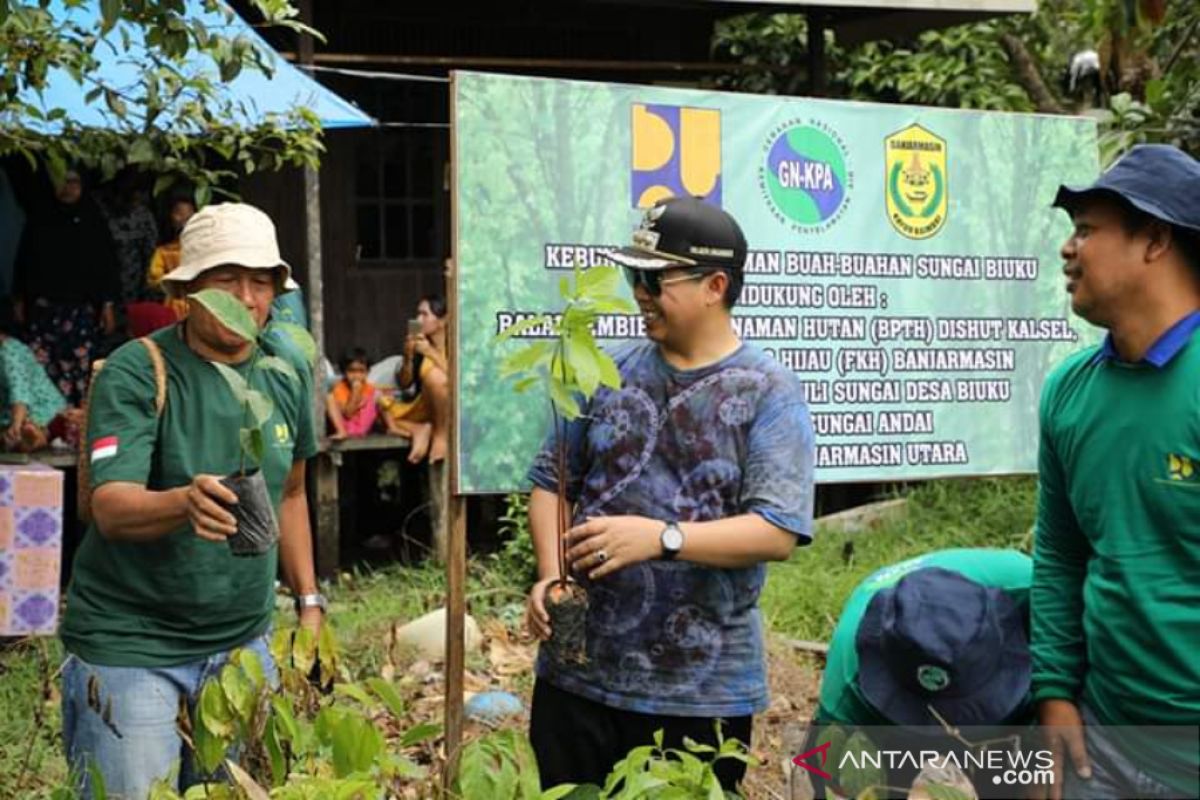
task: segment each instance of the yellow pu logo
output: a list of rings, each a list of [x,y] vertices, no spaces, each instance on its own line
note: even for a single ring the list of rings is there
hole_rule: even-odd
[[[274,427],[274,433],[277,443],[282,445],[288,443],[290,434],[288,426],[286,423],[277,423]]]
[[[634,103],[632,107],[631,128],[631,205],[635,208],[650,208],[659,200],[674,196],[695,196],[719,207],[722,201],[721,158],[721,112],[717,109],[684,107],[658,104]]]
[[[1191,457],[1179,455],[1173,453],[1168,455],[1168,470],[1170,479],[1178,481],[1191,479],[1196,473],[1196,466]]]

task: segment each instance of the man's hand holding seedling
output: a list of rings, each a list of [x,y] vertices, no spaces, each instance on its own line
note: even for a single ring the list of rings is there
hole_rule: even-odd
[[[187,507],[187,517],[197,535],[206,540],[224,543],[228,537],[237,531],[237,519],[222,504],[236,504],[238,499],[236,494],[220,482],[220,476],[202,474],[196,476],[186,491]]]
[[[593,518],[568,530],[566,536],[568,548],[567,560],[573,573],[586,573],[591,580],[597,580],[618,570],[641,562],[659,558],[662,554],[661,536],[665,522],[639,516],[611,516]]]

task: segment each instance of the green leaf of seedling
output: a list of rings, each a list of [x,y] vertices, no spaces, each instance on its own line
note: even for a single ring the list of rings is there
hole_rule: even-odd
[[[355,683],[345,683],[335,686],[334,691],[335,695],[349,698],[355,700],[368,709],[373,708],[376,704],[375,700],[359,685]]]
[[[317,658],[320,668],[320,679],[322,686],[329,686],[333,681],[336,673],[339,656],[339,650],[334,632],[333,625],[327,620],[321,627],[317,639],[318,643]]]
[[[542,382],[542,376],[538,375],[531,375],[518,381],[512,386],[515,393],[521,394],[525,393],[532,388]]]
[[[553,378],[549,384],[551,400],[558,411],[566,420],[574,420],[582,414],[577,401],[560,380]]]
[[[559,287],[560,295],[564,301],[569,302],[572,298],[572,294],[569,279],[565,276],[561,276],[559,282]]]
[[[710,745],[699,743],[689,737],[684,737],[683,742],[684,748],[690,753],[698,753],[713,754],[717,753],[717,749]]]
[[[233,661],[240,667],[249,679],[252,687],[256,693],[266,686],[266,677],[258,654],[253,649],[243,648],[234,652]]]
[[[293,664],[297,670],[306,675],[310,672],[315,661],[316,653],[316,643],[312,630],[302,626],[296,630],[292,648],[292,658]]]
[[[552,321],[548,315],[537,315],[537,316],[517,322],[509,326],[499,333],[495,338],[495,343],[501,343],[526,332],[544,326],[550,325]]]
[[[315,341],[310,333],[303,327],[294,323],[278,321],[270,324],[271,330],[276,330],[285,335],[294,347],[301,353],[310,365],[315,365],[318,357]]]
[[[107,792],[103,774],[94,760],[88,764],[88,769],[91,785],[92,795],[95,800],[107,800]]]
[[[600,383],[600,371],[596,356],[599,352],[594,343],[590,344],[583,336],[573,335],[565,338],[565,350],[567,359],[573,368],[576,380],[584,397],[589,398],[594,394]]]
[[[537,800],[561,800],[571,794],[578,788],[576,784],[563,784],[542,792]]]
[[[260,332],[250,311],[229,292],[217,289],[205,289],[189,295],[189,299],[195,300],[214,316],[223,327],[248,342],[254,342]]]
[[[299,376],[293,366],[284,359],[277,356],[264,356],[258,359],[255,366],[260,369],[276,371],[288,377],[292,380],[298,382]]]
[[[269,651],[272,658],[276,664],[286,664],[290,661],[292,636],[294,631],[290,629],[281,627],[275,630],[269,647]]]
[[[422,723],[408,730],[401,738],[399,743],[401,747],[411,747],[440,736],[442,732],[442,725],[434,723]]]
[[[254,427],[263,427],[271,417],[274,411],[274,404],[271,398],[262,392],[251,388],[246,394],[245,400]]]
[[[504,378],[524,372],[534,368],[545,361],[552,355],[554,345],[549,342],[535,342],[524,347],[508,356],[501,365],[500,375]]]
[[[215,680],[208,680],[202,689],[198,708],[200,725],[217,737],[226,738],[233,736],[235,732],[234,719],[234,713],[219,682]]]
[[[621,297],[603,297],[592,300],[591,305],[592,310],[598,313],[614,313],[631,314],[637,312],[637,305]]]
[[[276,722],[277,735],[281,740],[294,741],[298,738],[299,732],[297,723],[288,696],[280,694],[272,697],[271,702],[273,714],[272,719]]]
[[[283,785],[287,777],[287,767],[283,747],[278,732],[280,724],[275,716],[267,721],[264,728],[263,739],[270,763],[272,786],[277,787]]]
[[[366,684],[373,694],[381,700],[389,712],[398,719],[403,718],[407,710],[406,703],[391,683],[381,677],[373,677],[366,680]]]
[[[220,765],[231,742],[230,739],[213,734],[204,724],[195,727],[193,737],[196,758],[202,770],[206,773],[211,773]]]
[[[336,776],[344,778],[356,773],[367,772],[383,750],[384,740],[379,730],[369,721],[351,714],[346,714],[334,730],[332,744],[332,757]]]
[[[615,294],[621,284],[621,274],[618,269],[611,267],[593,267],[582,273],[578,280],[577,293],[590,299],[603,295],[610,295]]]
[[[969,800],[969,794],[956,787],[942,784],[932,783],[928,783],[923,785],[924,790],[932,800]]]
[[[261,465],[265,454],[265,441],[263,433],[260,428],[239,429],[239,439],[242,450],[248,460],[256,465]]]
[[[245,404],[247,401],[247,394],[250,390],[249,385],[245,378],[235,369],[225,364],[216,362],[211,362],[224,379],[239,404]]]
[[[244,726],[248,726],[255,709],[256,696],[253,690],[249,679],[240,668],[230,664],[225,666],[220,673],[220,685],[228,703],[234,713]]]
[[[599,374],[599,378],[600,384],[613,389],[620,389],[621,385],[621,378],[618,367],[615,362],[609,354],[603,350],[599,350],[596,361]]]

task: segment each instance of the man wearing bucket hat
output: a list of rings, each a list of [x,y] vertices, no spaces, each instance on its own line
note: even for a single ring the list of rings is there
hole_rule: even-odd
[[[730,314],[739,297],[747,245],[739,225],[728,213],[695,197],[664,200],[648,210],[631,246],[608,255],[624,268],[642,315],[648,340],[624,347],[614,355],[623,383],[619,390],[602,389],[567,433],[570,499],[576,511],[568,539],[570,570],[588,590],[587,665],[554,663],[544,647],[540,653],[531,716],[531,738],[545,786],[574,781],[602,784],[611,767],[635,746],[652,744],[655,731],[663,730],[665,747],[682,747],[684,738],[714,744],[714,720],[724,720],[724,735],[749,744],[753,714],[768,706],[761,623],[757,602],[765,575],[764,561],[788,559],[795,545],[811,540],[813,440],[809,414],[797,378],[758,349],[739,340]],[[541,577],[529,597],[529,624],[540,639],[552,635],[543,599],[547,587],[556,577],[557,449],[552,435],[529,472],[535,486],[529,510]],[[731,791],[745,770],[741,762],[718,762],[717,777]]]
[[[236,647],[254,650],[270,676],[276,675],[265,641],[272,619],[277,563],[298,599],[301,623],[316,628],[324,606],[315,582],[305,488],[305,460],[316,452],[310,367],[289,350],[273,353],[289,361],[300,380],[274,370],[250,369],[254,346],[225,329],[209,311],[193,300],[187,320],[153,333],[153,348],[134,341],[117,350],[97,375],[90,395],[88,440],[93,519],[76,556],[61,635],[69,656],[63,670],[63,736],[70,764],[91,797],[88,769],[94,764],[103,775],[108,796],[145,797],[152,783],[178,770],[180,789],[198,780],[188,749],[176,729],[177,712],[184,701],[194,706],[202,681],[214,674]],[[181,265],[164,277],[164,285],[175,298],[213,287],[235,295],[262,327],[276,293],[288,287],[290,268],[279,256],[273,223],[260,210],[241,203],[207,207],[191,218],[182,233]],[[261,469],[280,532],[279,543],[260,556],[236,558],[226,540],[238,527],[227,507],[239,498],[219,481],[241,469],[239,431],[244,413],[214,364],[229,365],[274,402]],[[162,358],[167,387],[164,406],[157,408],[155,352]]]
[[[1200,332],[1200,163],[1174,147],[1148,144],[1132,149],[1089,187],[1061,187],[1053,203],[1070,214],[1074,230],[1061,248],[1067,290],[1074,313],[1108,331],[1103,343],[1070,356],[1051,373],[1044,386],[1040,412],[1039,499],[1031,601],[1034,698],[1066,781],[1055,785],[1052,796],[1121,797],[1197,796],[1197,727],[1200,723],[1200,539]]]
[[[944,734],[946,724],[957,728],[1028,724],[1032,719],[1028,633],[1028,598],[1033,566],[1029,557],[1014,550],[967,548],[936,551],[879,569],[861,582],[852,592],[839,617],[827,655],[815,719],[802,753],[828,738],[829,726],[866,726],[873,742],[880,747],[892,744],[915,751],[959,752],[962,743]],[[886,784],[908,786],[921,770],[915,762],[910,767],[900,764],[889,771]],[[810,772],[818,797],[823,787],[819,773]],[[833,773],[833,768],[809,757],[805,761]],[[894,732],[880,730],[888,726],[902,726]]]
[[[821,686],[817,722],[861,725],[940,726],[943,721],[955,726],[991,726],[1029,718],[1030,658],[1028,644],[1028,596],[1032,575],[1032,560],[1018,551],[978,548],[937,551],[880,569],[864,580],[852,593],[841,614],[831,642]]]

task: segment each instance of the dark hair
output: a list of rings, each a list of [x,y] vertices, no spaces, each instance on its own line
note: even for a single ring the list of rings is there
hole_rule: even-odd
[[[728,267],[723,270],[728,277],[729,281],[724,296],[724,304],[727,309],[731,310],[735,307],[739,300],[742,292],[744,281],[743,268],[741,264],[735,267]]]
[[[370,364],[369,358],[365,349],[360,347],[352,347],[346,351],[339,361],[339,369],[344,375],[353,363],[360,363],[369,368]]]
[[[418,303],[423,302],[427,303],[432,313],[440,319],[444,319],[447,315],[448,311],[447,305],[444,298],[438,294],[428,294],[421,297]]]
[[[0,298],[0,334],[12,337],[16,337],[19,333],[19,327],[16,321],[12,297],[8,296],[4,296]]]
[[[1121,218],[1120,223],[1126,234],[1131,236],[1142,232],[1149,226],[1156,223],[1165,225],[1170,229],[1172,245],[1179,253],[1181,257],[1197,276],[1200,276],[1200,232],[1195,231],[1163,220],[1137,208],[1124,198],[1114,194],[1107,194],[1116,201]]]

